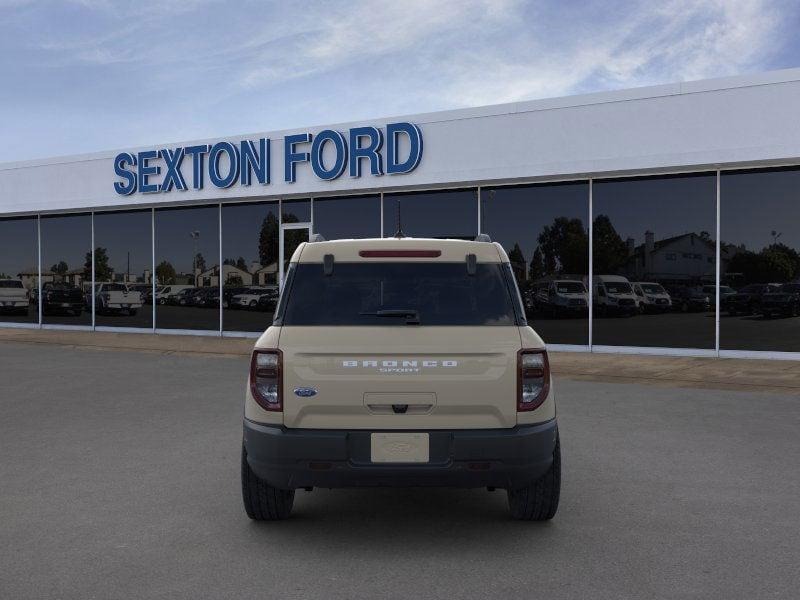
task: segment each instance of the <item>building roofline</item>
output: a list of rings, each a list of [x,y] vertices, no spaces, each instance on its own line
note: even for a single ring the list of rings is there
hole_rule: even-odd
[[[133,152],[152,148],[156,146],[172,147],[224,140],[254,139],[264,137],[279,139],[287,135],[330,128],[345,129],[371,122],[411,121],[420,124],[463,120],[493,116],[564,109],[592,105],[624,102],[662,97],[704,93],[769,85],[775,85],[800,81],[800,67],[740,75],[606,91],[482,106],[478,107],[453,109],[424,113],[360,119],[356,121],[328,124],[320,124],[281,130],[222,135],[210,138],[169,142],[156,142],[150,145],[103,150],[97,152],[0,163],[0,171],[106,159],[112,159],[121,151]]]

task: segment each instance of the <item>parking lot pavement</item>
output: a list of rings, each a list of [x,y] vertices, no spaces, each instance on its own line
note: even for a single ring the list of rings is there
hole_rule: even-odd
[[[0,598],[406,598],[417,597],[476,598],[795,598],[800,577],[800,476],[800,399],[797,395],[688,389],[559,379],[557,387],[563,458],[562,502],[555,520],[545,525],[510,521],[503,493],[480,490],[351,490],[299,492],[294,517],[285,523],[250,523],[241,507],[238,471],[241,407],[247,359],[95,350],[0,341]]]

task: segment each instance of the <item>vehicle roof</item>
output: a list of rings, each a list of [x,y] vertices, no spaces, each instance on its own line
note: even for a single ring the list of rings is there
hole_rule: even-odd
[[[595,275],[594,278],[599,281],[618,282],[623,282],[630,283],[626,277],[619,275]]]
[[[312,263],[323,262],[325,254],[332,254],[335,261],[353,262],[464,262],[467,254],[475,254],[478,262],[485,263],[494,263],[509,262],[505,251],[498,243],[449,239],[417,238],[405,237],[396,238],[347,239],[304,243],[299,246],[292,257],[291,262]],[[439,250],[442,254],[437,257],[394,257],[366,258],[359,255],[361,250]]]

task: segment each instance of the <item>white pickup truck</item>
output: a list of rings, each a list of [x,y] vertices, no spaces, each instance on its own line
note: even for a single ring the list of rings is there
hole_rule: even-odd
[[[30,301],[30,293],[24,286],[21,280],[17,279],[4,279],[0,281],[0,312],[9,313],[27,314]]]
[[[142,302],[141,293],[137,291],[129,290],[125,285],[117,283],[95,283],[95,310],[97,314],[121,313],[126,312],[131,315],[135,315],[138,309],[142,307]],[[87,298],[87,305],[91,304],[91,298]]]

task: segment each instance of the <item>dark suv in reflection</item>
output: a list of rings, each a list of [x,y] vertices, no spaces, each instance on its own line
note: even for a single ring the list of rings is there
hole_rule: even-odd
[[[83,293],[78,287],[65,283],[61,283],[45,282],[42,287],[42,313],[47,314],[57,313],[72,314],[76,316],[80,316],[84,308],[85,304]]]
[[[735,316],[739,313],[749,315],[759,313],[762,297],[766,294],[778,291],[780,284],[751,284],[742,288],[735,294],[726,299],[724,308],[731,316]]]
[[[765,293],[761,297],[759,312],[766,317],[777,316],[779,315],[792,317],[800,315],[800,283],[790,283],[782,285],[779,289]]]
[[[219,288],[215,286],[213,287],[199,288],[195,288],[190,296],[189,305],[201,307],[219,307]]]
[[[197,292],[199,288],[193,287],[183,289],[176,294],[172,295],[167,298],[167,303],[172,305],[187,306],[192,305],[192,298]]]
[[[708,294],[704,293],[702,289],[698,287],[692,287],[683,286],[679,287],[673,287],[668,289],[672,302],[673,309],[685,312],[702,312],[711,310],[711,300]]]

